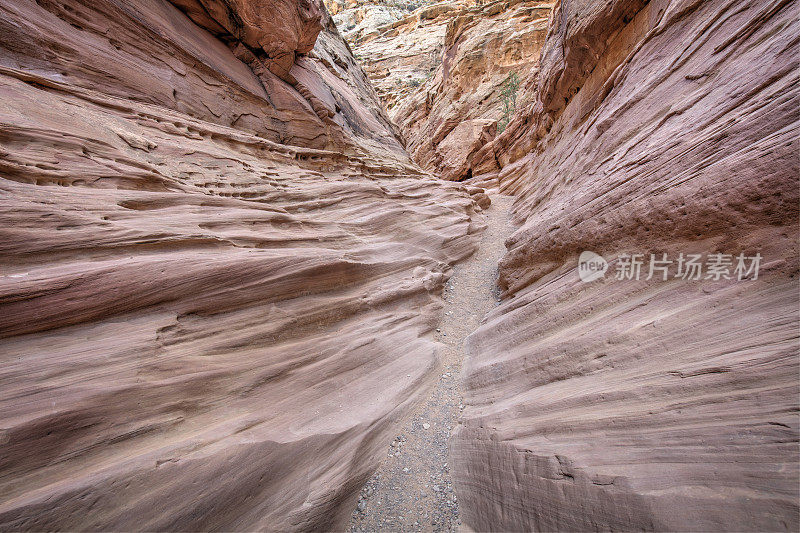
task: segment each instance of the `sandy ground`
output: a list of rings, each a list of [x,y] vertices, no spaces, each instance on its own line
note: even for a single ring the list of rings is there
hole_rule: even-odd
[[[386,459],[363,489],[349,527],[350,532],[401,531],[463,531],[460,520],[458,502],[449,476],[448,442],[452,430],[458,423],[463,408],[460,381],[461,368],[464,356],[463,345],[464,338],[477,328],[485,315],[499,303],[496,283],[498,262],[505,250],[504,241],[509,234],[508,213],[513,197],[493,195],[491,207],[486,211],[488,228],[484,231],[479,250],[467,260],[455,266],[454,271],[444,290],[445,311],[434,337],[445,346],[440,352],[442,364],[439,378],[427,400],[422,403],[405,423],[387,451]]]

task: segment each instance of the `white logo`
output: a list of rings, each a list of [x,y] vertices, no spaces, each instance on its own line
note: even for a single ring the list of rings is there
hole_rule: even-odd
[[[602,256],[590,251],[585,251],[580,254],[578,263],[578,272],[580,279],[584,282],[590,282],[604,277],[608,267],[608,263]]]

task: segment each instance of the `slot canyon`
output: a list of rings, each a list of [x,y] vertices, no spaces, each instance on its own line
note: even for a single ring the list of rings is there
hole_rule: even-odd
[[[461,531],[798,531],[800,515],[800,1],[785,0],[0,0],[0,531]]]

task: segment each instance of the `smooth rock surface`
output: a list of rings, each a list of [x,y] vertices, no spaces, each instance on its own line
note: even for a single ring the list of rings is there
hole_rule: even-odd
[[[504,301],[468,340],[464,419],[451,444],[452,473],[464,523],[475,530],[553,530],[790,531],[798,530],[798,198],[800,110],[797,2],[660,1],[563,2],[555,12],[544,49],[537,96],[487,149],[487,160],[498,163],[501,190],[519,194],[514,207],[518,229],[509,239],[500,270]],[[703,253],[704,275],[708,253],[762,255],[758,280],[676,279],[678,254]],[[586,284],[577,277],[578,254],[588,249],[611,261],[606,278]],[[616,280],[620,255],[645,253],[641,280]],[[645,280],[651,253],[673,259],[669,277]]]
[[[429,337],[441,305],[438,297],[453,262],[472,253],[481,224],[472,218],[482,197],[456,185],[443,186],[410,162],[363,74],[324,11],[313,25],[297,9],[264,13],[268,3],[228,2],[247,24],[234,32],[215,14],[218,29],[162,0],[35,1],[0,1],[0,383],[0,530],[331,530],[345,527],[363,482],[373,473],[401,418],[437,377],[437,346]],[[289,82],[263,65],[270,47],[255,32],[264,19],[281,28],[279,49],[293,50]]]

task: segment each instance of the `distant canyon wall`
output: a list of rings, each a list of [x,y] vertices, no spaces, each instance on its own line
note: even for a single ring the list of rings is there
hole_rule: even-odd
[[[437,320],[440,291],[453,262],[472,253],[480,228],[475,200],[460,185],[444,186],[410,161],[365,76],[323,9],[312,3],[192,0],[1,0],[0,5],[0,465],[0,528],[10,530],[331,530],[345,527],[359,490],[384,454],[397,422],[427,388],[437,366],[436,345],[426,336]]]
[[[486,175],[497,172],[501,190],[518,195],[513,212],[518,228],[507,242],[508,251],[499,268],[504,301],[467,340],[464,420],[451,445],[453,475],[464,522],[476,530],[796,530],[798,526],[798,196],[800,116],[797,1],[665,1],[562,2],[555,8],[544,48],[536,95],[503,133],[483,148],[477,170]],[[593,250],[611,262],[605,277],[587,284],[578,279],[578,256]],[[700,280],[677,278],[680,255],[700,254],[703,270]],[[757,279],[737,280],[737,255],[762,258]],[[628,256],[643,254],[641,278],[618,279]],[[714,275],[708,264],[714,253],[729,254],[728,279]],[[659,270],[647,281],[650,256],[672,260],[666,281]]]
[[[475,175],[476,156],[484,145],[494,138],[514,111],[504,114],[503,91],[510,91],[505,97],[516,99],[516,106],[523,107],[538,79],[538,65],[553,3],[534,1],[497,1],[448,13],[441,63],[426,84],[411,93],[391,114],[405,137],[408,150],[419,164],[446,180],[461,181],[469,179]],[[509,77],[515,77],[519,87],[512,90],[508,85]]]
[[[496,137],[511,115],[503,111],[503,91],[508,77],[516,74],[520,86],[516,93],[517,108],[521,108],[534,97],[538,78],[538,64],[553,3],[528,0],[500,0],[492,2],[467,1],[427,2],[407,15],[391,1],[363,2],[328,3],[342,10],[335,17],[340,26],[359,23],[344,33],[387,107],[389,115],[399,127],[409,152],[418,164],[446,180],[463,181],[477,174],[476,165],[481,165],[480,173],[487,174],[500,168],[489,169],[481,149]],[[496,174],[483,177],[486,182],[496,186]]]

